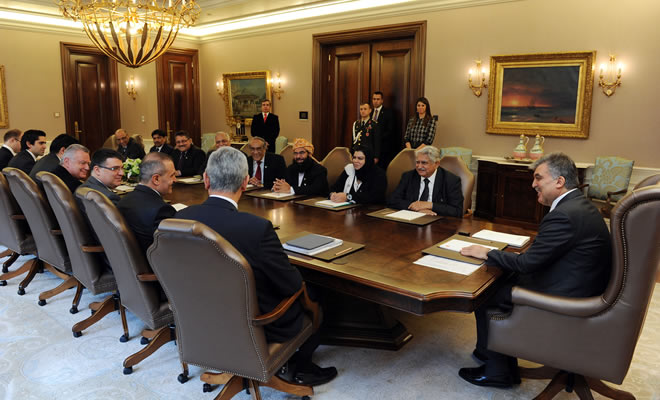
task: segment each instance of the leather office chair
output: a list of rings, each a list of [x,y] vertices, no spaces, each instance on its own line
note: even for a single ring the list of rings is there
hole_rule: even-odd
[[[660,174],[656,174],[656,175],[649,176],[641,181],[635,185],[633,190],[637,190],[644,187],[649,186],[656,185],[660,183]]]
[[[17,269],[10,272],[8,269],[16,260],[21,255],[32,254],[36,255],[36,245],[25,218],[9,188],[7,181],[4,175],[0,173],[0,223],[3,227],[0,231],[0,243],[8,249],[0,255],[1,257],[10,256],[2,265],[2,275],[0,275],[0,286],[6,286],[8,280],[21,275],[27,272],[28,274],[24,280],[19,284],[18,294],[21,295],[25,293],[25,289],[40,268],[44,268],[38,257],[27,262]]]
[[[320,322],[320,310],[317,304],[310,301],[304,285],[295,295],[281,302],[276,309],[264,315],[260,315],[253,272],[246,260],[233,246],[217,233],[202,223],[189,220],[168,219],[161,222],[155,236],[154,244],[147,251],[148,258],[168,297],[175,317],[181,363],[198,365],[234,375],[227,382],[227,374],[202,374],[202,380],[209,384],[226,383],[217,399],[229,399],[245,388],[251,387],[258,399],[260,385],[302,396],[313,395],[313,389],[308,386],[289,384],[274,375],[314,331]],[[296,337],[285,343],[266,343],[263,326],[274,321],[286,312],[298,297],[311,316],[305,316],[302,330]],[[199,313],[200,309],[213,310],[209,313]],[[189,257],[191,253],[195,254],[193,263]]]
[[[352,158],[349,149],[345,147],[336,147],[330,151],[320,163],[322,165],[327,169],[327,178],[329,186],[333,185],[341,174],[347,164],[351,163]]]
[[[660,184],[633,191],[622,199],[613,210],[611,220],[612,244],[612,270],[609,284],[601,296],[586,298],[570,298],[548,295],[516,287],[512,291],[513,309],[509,315],[492,315],[489,324],[488,349],[546,365],[536,370],[521,369],[521,376],[541,379],[554,378],[538,398],[551,398],[562,390],[565,384],[573,385],[581,399],[592,399],[590,389],[611,398],[622,399],[635,399],[631,394],[607,386],[601,379],[617,384],[622,382],[629,368],[655,285],[655,275],[660,263],[660,231],[657,227],[660,216]]]
[[[579,186],[580,189],[587,187],[587,197],[591,200],[605,201],[605,205],[600,210],[604,217],[609,217],[613,204],[623,197],[627,191],[634,164],[634,160],[629,160],[619,157],[610,156],[606,157],[597,157],[593,170],[590,184],[584,184]]]
[[[3,172],[7,179],[10,189],[21,208],[26,218],[36,244],[38,257],[45,263],[45,268],[64,281],[55,288],[40,294],[38,304],[42,306],[46,304],[46,300],[66,290],[76,286],[77,281],[71,274],[71,265],[62,234],[51,209],[43,194],[34,181],[21,170],[14,168],[5,168]]]
[[[142,344],[149,343],[142,350],[124,359],[124,374],[131,374],[134,366],[153,353],[164,344],[175,339],[175,331],[171,325],[174,320],[166,298],[162,300],[160,286],[133,234],[118,210],[106,196],[96,190],[80,187],[76,192],[76,196],[83,202],[89,221],[106,253],[113,271],[121,297],[121,305],[134,314],[149,327],[142,331]]]
[[[292,144],[287,144],[279,153],[284,159],[287,167],[292,164],[293,160],[293,149]]]
[[[463,212],[464,214],[468,213],[472,203],[472,196],[475,180],[474,176],[465,163],[459,156],[451,156],[443,156],[440,161],[440,167],[441,167],[457,176],[461,179],[461,185],[464,202]]]
[[[398,185],[401,179],[402,174],[415,168],[416,159],[415,157],[415,149],[402,149],[390,163],[386,171],[387,179],[387,187],[386,198],[388,198]]]

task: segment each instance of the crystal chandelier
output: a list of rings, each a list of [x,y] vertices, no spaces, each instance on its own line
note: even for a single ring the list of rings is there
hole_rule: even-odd
[[[180,28],[192,26],[200,14],[200,8],[194,0],[56,0],[63,15],[77,21],[81,21],[88,36],[99,49],[108,56],[125,65],[134,68],[150,63],[164,53],[173,43]]]

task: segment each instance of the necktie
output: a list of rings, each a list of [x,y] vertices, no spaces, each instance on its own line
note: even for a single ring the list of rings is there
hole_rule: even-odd
[[[263,115],[264,123],[265,123],[267,119],[267,114],[265,114]]]
[[[186,153],[182,152],[180,153],[180,157],[177,164],[177,170],[182,171],[184,156],[184,154]]]
[[[260,181],[262,180],[261,161],[257,161],[257,167],[256,171],[254,175],[254,177]]]
[[[378,119],[379,111],[377,110],[375,110],[374,114],[374,118],[372,118],[376,121],[378,121]]]
[[[419,200],[422,201],[428,201],[429,197],[429,180],[428,178],[424,178],[424,188],[421,195]]]

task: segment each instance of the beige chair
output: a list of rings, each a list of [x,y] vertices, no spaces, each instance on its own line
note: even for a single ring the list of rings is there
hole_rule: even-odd
[[[351,163],[352,158],[349,149],[345,147],[336,147],[330,151],[320,163],[322,165],[327,169],[327,178],[329,186],[333,185],[341,174],[347,164]]]
[[[458,156],[447,155],[441,158],[440,163],[440,167],[441,167],[457,176],[461,179],[461,185],[464,202],[463,212],[464,214],[468,213],[472,203],[472,196],[475,180],[474,176],[468,168],[463,159]]]
[[[292,164],[293,160],[293,149],[292,144],[287,144],[280,152],[279,154],[283,157],[287,166],[287,167]]]
[[[632,190],[637,190],[644,187],[649,186],[656,185],[660,183],[660,174],[655,174],[657,175],[652,175],[647,177],[635,185],[634,189]]]
[[[279,154],[284,147],[288,144],[288,138],[280,135],[276,138],[275,143],[275,149],[270,150],[277,154]]]
[[[249,147],[249,140],[247,144],[246,142],[243,146],[241,146],[240,150],[245,153],[248,157],[252,155],[251,154]]]
[[[604,217],[609,218],[612,206],[627,192],[635,161],[615,156],[602,156],[597,158],[592,171],[591,180],[589,184],[584,184],[579,186],[580,189],[587,187],[587,197],[591,200],[605,202],[605,204],[600,210]]]
[[[537,370],[520,369],[522,378],[553,379],[537,399],[551,399],[566,386],[573,386],[580,399],[592,399],[590,389],[614,399],[635,399],[631,394],[608,386],[600,380],[621,384],[627,374],[655,286],[655,276],[660,264],[660,231],[657,224],[660,219],[660,184],[633,191],[618,202],[611,215],[612,249],[612,268],[609,284],[601,296],[586,298],[569,298],[544,294],[516,287],[512,291],[513,308],[510,314],[494,314],[489,321],[488,349],[545,365]]]
[[[388,198],[398,185],[401,179],[402,174],[415,168],[416,159],[415,157],[415,149],[402,149],[390,163],[386,171],[387,179],[387,187],[386,198]]]
[[[310,301],[304,285],[295,295],[282,301],[276,309],[264,315],[260,315],[253,272],[246,260],[228,241],[202,223],[188,220],[167,219],[162,221],[155,235],[154,243],[147,252],[149,260],[170,301],[175,317],[181,363],[197,365],[233,375],[229,380],[226,374],[204,373],[201,379],[209,384],[226,383],[216,399],[229,399],[244,389],[251,388],[256,398],[260,399],[259,386],[263,385],[300,396],[313,395],[313,389],[308,386],[289,384],[274,375],[315,330],[320,322],[320,312],[317,304]],[[266,343],[263,327],[281,317],[296,299],[300,299],[303,307],[311,313],[304,318],[302,330],[296,337],[285,343]],[[196,262],[190,263],[185,257],[194,251]],[[199,310],[212,310],[204,314]]]

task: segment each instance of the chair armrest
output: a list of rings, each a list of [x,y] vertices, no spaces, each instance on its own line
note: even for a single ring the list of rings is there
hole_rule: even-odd
[[[311,316],[313,325],[314,332],[319,328],[321,322],[322,316],[321,308],[318,302],[314,302],[309,298],[305,283],[303,281],[303,287],[304,291],[301,297],[301,303],[304,310],[308,312]]]
[[[268,313],[255,317],[252,321],[252,326],[261,326],[269,324],[280,318],[293,304],[298,297],[305,291],[304,282],[300,289],[293,295],[281,301],[275,309]]]
[[[26,219],[25,215],[21,214],[14,214],[16,215],[11,215],[10,218],[14,220],[24,220]]]
[[[158,281],[158,279],[155,274],[151,273],[143,273],[141,274],[137,274],[137,277],[139,281],[144,282],[149,282]]]
[[[563,315],[575,317],[587,317],[601,312],[609,306],[601,296],[581,298],[566,297],[541,293],[515,286],[512,290],[512,301],[514,305],[524,305],[551,312]]]
[[[103,247],[99,245],[94,245],[96,246],[81,246],[82,251],[88,253],[99,253],[104,252],[104,248]]]
[[[60,235],[60,236],[62,235],[62,231],[59,229],[52,229],[50,230],[51,234],[56,235]]]
[[[607,198],[606,200],[607,204],[611,204],[612,199],[611,198],[612,196],[619,195],[627,193],[627,189],[622,189],[622,190],[614,192],[607,191]]]

